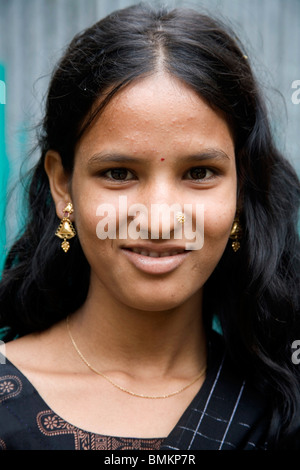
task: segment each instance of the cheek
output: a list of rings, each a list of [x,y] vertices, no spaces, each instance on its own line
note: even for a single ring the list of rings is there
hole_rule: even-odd
[[[72,196],[74,208],[74,221],[77,233],[84,252],[95,249],[95,245],[98,240],[96,230],[97,224],[99,220],[97,216],[97,208],[101,201],[98,200],[97,194],[91,186],[79,184],[78,179],[74,178],[72,183]]]
[[[102,257],[105,261],[114,248],[116,239],[116,234],[118,234],[119,209],[118,198],[114,197],[107,198],[105,194],[101,193],[96,186],[88,185],[85,188],[76,186],[76,191],[73,192],[74,212],[74,221],[78,237],[86,257],[91,266],[95,263],[96,258]]]
[[[211,275],[219,262],[223,254],[227,244],[230,233],[235,212],[235,205],[231,210],[227,208],[220,213],[216,212],[216,207],[211,211],[206,209],[204,220],[204,243],[202,248],[193,254],[193,261],[189,278],[194,276],[196,281],[201,279],[201,287]]]
[[[204,234],[207,241],[208,242],[219,244],[226,246],[236,212],[237,205],[236,182],[234,175],[222,190],[215,194],[214,197],[209,198],[205,201],[204,224]]]
[[[81,207],[77,209],[77,214],[75,222],[78,237],[85,256],[93,272],[98,272],[101,278],[107,274],[111,260],[110,255],[112,251],[112,246],[113,240],[107,239],[100,239],[97,233],[97,227],[100,217],[96,215],[97,208],[98,204],[92,204],[92,205]]]
[[[232,225],[235,213],[235,208],[231,210],[227,208],[222,213],[218,213],[215,211],[206,211],[204,221],[204,232],[207,237],[211,239],[220,240],[224,238],[228,238]]]
[[[214,265],[216,266],[222,256],[227,244],[232,226],[236,208],[235,203],[231,207],[227,207],[217,211],[215,206],[213,210],[207,210],[204,222],[204,250],[207,254],[208,258],[212,260]]]

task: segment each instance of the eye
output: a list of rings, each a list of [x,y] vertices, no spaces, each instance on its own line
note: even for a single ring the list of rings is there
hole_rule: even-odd
[[[130,171],[125,168],[114,168],[104,172],[103,175],[104,176],[109,179],[116,181],[127,181],[133,179],[134,176],[133,175]]]
[[[215,175],[215,173],[207,168],[203,167],[195,167],[191,169],[185,174],[187,175],[187,179],[196,180],[203,180],[211,178]]]

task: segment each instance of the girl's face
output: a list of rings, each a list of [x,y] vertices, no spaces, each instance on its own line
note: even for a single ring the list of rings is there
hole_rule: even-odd
[[[174,308],[193,298],[198,300],[203,286],[214,270],[222,255],[228,240],[236,210],[237,181],[233,138],[229,126],[221,112],[214,110],[190,88],[178,80],[166,74],[158,74],[133,83],[113,98],[99,117],[82,137],[76,148],[71,191],[76,229],[84,252],[91,267],[91,285],[99,295],[108,294],[118,302],[133,308],[154,311]],[[186,227],[198,232],[198,242],[189,250]],[[182,225],[175,216],[178,206],[185,215],[185,221]],[[162,220],[156,219],[155,208],[162,208]],[[144,238],[135,238],[140,229]],[[199,243],[204,228],[204,244]],[[135,211],[138,207],[133,204],[139,204],[140,212]]]

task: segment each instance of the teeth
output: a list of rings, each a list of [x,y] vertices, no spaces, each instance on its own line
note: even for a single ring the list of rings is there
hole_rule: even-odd
[[[136,248],[132,248],[131,250],[135,253],[140,254],[144,256],[155,257],[164,257],[176,255],[180,253],[182,253],[185,251],[168,252],[164,252],[160,253],[153,251],[148,252],[150,251],[143,250]]]

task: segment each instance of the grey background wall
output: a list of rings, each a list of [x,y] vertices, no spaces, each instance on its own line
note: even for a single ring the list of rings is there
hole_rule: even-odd
[[[25,157],[34,144],[35,133],[28,130],[38,123],[43,111],[43,100],[53,66],[63,52],[64,48],[76,33],[100,19],[115,9],[122,8],[139,2],[132,0],[0,0],[0,84],[5,85],[5,100],[3,85],[0,100],[0,152],[0,170],[1,174],[0,205],[4,206],[8,189],[18,180],[20,168]],[[300,126],[300,95],[293,86],[300,85],[300,0],[203,0],[183,1],[168,0],[161,2],[147,2],[173,7],[180,6],[195,7],[212,13],[230,23],[245,44],[247,52],[257,74],[261,80],[270,106],[272,121],[278,143],[300,174],[299,136]],[[10,243],[18,226],[20,208],[15,197],[21,194],[17,191],[10,200],[0,235],[2,247],[0,257]],[[38,155],[33,153],[33,160]]]

